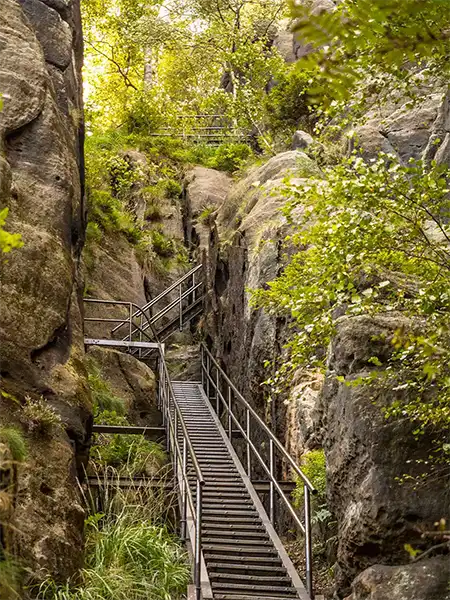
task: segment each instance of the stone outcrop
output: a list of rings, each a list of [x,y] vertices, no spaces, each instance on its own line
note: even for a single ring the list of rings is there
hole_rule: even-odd
[[[342,317],[337,321],[337,329],[329,354],[329,365],[322,400],[323,411],[324,443],[327,459],[327,477],[328,503],[333,509],[338,525],[338,538],[336,580],[339,588],[344,591],[348,588],[351,579],[366,567],[375,563],[393,564],[406,562],[408,557],[403,545],[409,544],[418,549],[426,547],[421,535],[423,530],[433,530],[435,521],[448,516],[449,494],[441,480],[430,477],[418,486],[416,480],[402,480],[407,469],[409,475],[420,478],[425,469],[424,463],[432,451],[435,432],[423,435],[418,441],[413,437],[414,423],[396,419],[386,419],[382,411],[389,406],[394,397],[400,398],[402,394],[379,386],[374,389],[367,385],[352,386],[346,384],[359,377],[367,376],[373,368],[369,359],[375,356],[384,363],[392,351],[391,338],[397,328],[412,329],[413,325],[401,315]]]
[[[283,361],[285,344],[294,332],[289,321],[251,306],[249,290],[263,287],[277,276],[291,251],[284,243],[290,229],[279,208],[286,202],[283,194],[284,178],[289,174],[299,190],[312,177],[322,176],[319,167],[301,151],[281,153],[263,165],[253,169],[230,189],[223,204],[215,210],[200,247],[206,267],[207,289],[206,313],[203,325],[207,342],[231,378],[252,406],[271,423],[273,430],[297,459],[306,451],[323,446],[326,452],[328,484],[328,506],[334,513],[338,528],[337,546],[329,549],[334,561],[338,598],[351,593],[351,580],[373,565],[376,572],[388,564],[394,578],[408,568],[409,557],[404,544],[425,550],[431,545],[422,535],[422,530],[432,530],[435,522],[448,516],[449,498],[442,481],[427,480],[417,489],[415,481],[399,482],[408,466],[409,474],[420,476],[426,459],[433,447],[433,437],[430,432],[415,440],[411,424],[385,418],[382,410],[394,398],[401,398],[401,391],[381,390],[374,403],[372,389],[367,386],[348,386],[336,379],[336,374],[348,381],[369,373],[374,367],[369,359],[375,355],[383,362],[393,351],[389,339],[398,327],[416,327],[401,315],[392,314],[373,317],[341,317],[337,322],[337,332],[328,351],[328,370],[325,381],[322,375],[304,368],[295,373],[287,391],[268,402],[263,383]],[[350,600],[372,598],[371,582],[367,590],[358,583]],[[398,119],[397,140],[406,140],[408,122]],[[385,580],[386,596],[373,595],[373,599],[403,596]],[[424,599],[428,600],[434,584],[430,584],[429,593],[423,583]],[[426,152],[427,139],[421,138],[420,153]],[[407,154],[417,144],[404,142]],[[192,195],[188,185],[187,200]]]
[[[81,70],[82,51],[79,6],[77,1],[0,0],[0,89],[4,105],[0,113],[0,205],[10,207],[7,229],[22,234],[24,246],[11,252],[1,263],[0,326],[1,387],[7,394],[0,397],[0,424],[21,426],[21,405],[25,396],[42,397],[61,415],[64,428],[58,427],[44,440],[35,433],[24,433],[29,438],[27,464],[19,473],[14,518],[14,543],[18,553],[25,558],[31,578],[39,579],[45,571],[56,579],[72,575],[81,562],[83,546],[83,515],[78,496],[75,475],[85,455],[91,416],[91,403],[82,361],[84,355],[81,310],[81,281],[78,265],[84,234]]]
[[[392,154],[405,164],[412,158],[417,159],[436,160],[438,164],[450,164],[450,91],[435,91],[417,102],[417,106],[411,108],[410,104],[399,100],[397,104],[388,105],[378,112],[367,115],[365,123],[356,127],[348,148],[349,152],[356,147],[365,159],[375,158],[380,151]]]
[[[427,560],[420,560],[413,564],[401,566],[391,566],[376,565],[367,569],[356,578],[352,585],[352,594],[345,599],[348,600],[450,600],[450,589],[448,583],[450,579],[450,561],[448,556],[442,556]]]
[[[264,365],[265,361],[272,361],[279,352],[287,333],[286,323],[260,310],[254,311],[250,305],[250,294],[246,289],[261,287],[276,276],[283,263],[281,247],[288,230],[286,222],[280,211],[285,199],[281,192],[284,178],[290,175],[295,183],[301,185],[308,176],[320,174],[320,170],[315,163],[302,152],[290,151],[276,156],[260,167],[253,168],[243,179],[231,187],[222,203],[215,209],[214,218],[207,225],[207,230],[197,234],[197,223],[193,224],[193,239],[205,240],[198,246],[205,257],[207,285],[207,302],[204,328],[207,338],[213,345],[214,351],[232,379],[244,395],[262,414],[266,415],[267,409],[261,384],[270,375]],[[210,172],[207,179],[197,179],[195,188],[188,182],[186,197],[189,209],[190,199],[201,194],[208,196],[211,182],[216,181]],[[285,405],[276,407],[274,402],[270,416],[275,430],[279,421],[279,434],[285,436]]]

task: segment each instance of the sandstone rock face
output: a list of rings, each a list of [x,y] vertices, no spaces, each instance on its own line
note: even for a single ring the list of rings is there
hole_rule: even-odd
[[[426,560],[421,560],[415,564],[400,566],[388,566],[376,565],[367,569],[356,578],[352,585],[352,594],[345,599],[348,600],[450,600],[450,589],[448,585],[450,578],[450,563],[448,555]]]
[[[389,341],[398,327],[411,328],[412,324],[400,315],[341,317],[337,323],[337,329],[329,355],[329,370],[327,374],[322,401],[324,416],[324,444],[327,460],[327,477],[328,501],[335,514],[338,526],[338,541],[336,579],[339,588],[345,593],[352,578],[369,565],[379,562],[390,564],[406,562],[408,557],[403,545],[424,548],[421,529],[432,530],[436,521],[443,517],[448,517],[449,497],[442,482],[430,477],[418,487],[414,481],[399,482],[406,470],[413,476],[420,476],[424,468],[417,460],[426,460],[433,447],[433,436],[431,432],[417,441],[412,434],[414,427],[412,423],[384,418],[382,409],[401,393],[379,387],[375,391],[365,385],[352,387],[338,381],[335,376],[344,377],[347,382],[368,374],[371,369],[370,357],[376,356],[383,362],[393,349]]]
[[[2,389],[11,392],[20,404],[26,394],[36,397],[43,396],[62,417],[65,428],[57,431],[44,442],[34,435],[29,445],[28,467],[19,476],[14,525],[17,529],[15,543],[19,553],[25,557],[31,573],[39,579],[44,570],[57,579],[71,575],[81,562],[83,516],[79,503],[75,475],[86,451],[87,433],[91,418],[90,398],[83,366],[83,343],[81,309],[81,285],[78,266],[84,231],[83,187],[81,145],[82,141],[81,58],[81,25],[77,1],[55,2],[0,0],[0,88],[3,98],[3,109],[0,113],[0,205],[9,207],[8,229],[22,234],[24,246],[10,253],[7,262],[1,262],[0,332]],[[0,423],[20,423],[20,409],[16,402],[2,396],[0,403]]]
[[[253,168],[246,177],[231,188],[215,215],[215,222],[209,223],[207,232],[201,233],[201,239],[209,240],[199,248],[205,255],[207,287],[206,313],[204,325],[208,340],[231,378],[249,402],[259,410],[260,414],[269,417],[281,436],[286,436],[286,406],[272,404],[269,413],[261,384],[270,374],[264,365],[266,360],[271,361],[279,353],[287,334],[285,322],[267,314],[263,310],[255,311],[250,307],[250,295],[246,288],[258,288],[275,277],[283,262],[281,246],[288,229],[280,210],[285,200],[281,193],[284,177],[291,175],[295,183],[301,185],[307,176],[321,173],[316,164],[302,152],[290,151],[274,157],[260,167]],[[187,198],[188,203],[193,196],[190,189]],[[196,194],[203,193],[201,188],[196,190]],[[194,239],[198,225],[194,225]],[[292,433],[293,438],[297,439],[297,433]]]
[[[161,422],[161,414],[157,408],[156,395],[156,384],[154,372],[145,364],[129,354],[110,349],[91,347],[86,356],[94,358],[99,366],[102,377],[111,387],[115,395],[124,400],[127,414],[131,422],[136,425],[159,426]]]
[[[400,101],[397,105],[385,107],[381,114],[369,114],[365,124],[355,127],[354,136],[349,145],[349,151],[358,148],[365,159],[375,158],[380,151],[392,154],[406,164],[410,158],[417,159],[435,160],[440,164],[450,164],[450,93],[434,92],[426,95],[414,108]]]
[[[231,177],[224,173],[208,168],[197,166],[187,173],[185,183],[184,216],[186,239],[188,246],[194,244],[203,249],[207,249],[209,242],[209,222],[212,216],[225,200],[231,187],[232,181]]]

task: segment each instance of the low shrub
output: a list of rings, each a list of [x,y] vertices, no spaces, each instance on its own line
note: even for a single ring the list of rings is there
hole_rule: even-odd
[[[86,548],[85,565],[76,580],[61,585],[50,579],[43,583],[37,593],[37,600],[179,600],[185,595],[190,576],[187,556],[179,541],[162,522],[167,519],[168,497],[157,493],[150,485],[125,491],[117,488],[115,481],[121,474],[110,467],[104,477],[99,473],[100,482],[106,486],[102,488],[102,513],[96,513],[94,498],[84,497],[90,514],[86,521]]]
[[[232,173],[243,167],[246,161],[251,157],[253,153],[250,147],[244,143],[224,143],[217,147],[213,157],[212,157],[206,162],[208,167],[225,171]]]
[[[166,236],[162,230],[152,230],[150,233],[151,241],[153,249],[158,256],[165,258],[172,258],[175,254],[175,245],[172,239]]]
[[[317,505],[325,503],[326,497],[326,463],[325,454],[322,449],[317,449],[309,452],[302,457],[302,461],[300,467],[303,472],[308,478],[317,490],[317,495],[315,495],[314,500]],[[304,497],[304,490],[303,481],[298,477],[296,488],[294,492],[294,500],[297,507],[301,507],[303,505]]]
[[[95,408],[97,412],[112,411],[119,415],[125,415],[125,405],[123,400],[114,394],[111,388],[102,376],[99,365],[93,357],[89,356],[86,359],[86,366],[88,373],[88,382],[91,392]]]
[[[152,474],[158,471],[167,461],[166,455],[160,445],[147,440],[142,436],[137,436],[133,434],[99,434],[94,437],[94,442],[91,452],[91,457],[97,466],[103,469],[109,465],[129,474],[135,475],[141,473]],[[125,416],[118,414],[114,411],[104,410],[96,418],[96,424],[127,426],[132,425]]]

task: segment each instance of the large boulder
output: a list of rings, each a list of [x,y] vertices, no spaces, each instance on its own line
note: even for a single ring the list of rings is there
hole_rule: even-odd
[[[417,485],[417,480],[404,478],[406,472],[412,477],[421,477],[428,457],[434,446],[435,432],[426,433],[417,439],[413,434],[414,424],[408,421],[386,418],[382,411],[395,399],[402,399],[402,391],[395,391],[387,386],[351,385],[357,379],[368,375],[374,368],[371,359],[376,356],[383,364],[392,352],[391,338],[397,329],[411,330],[415,325],[399,313],[373,316],[340,317],[337,322],[337,328],[329,354],[329,365],[322,400],[325,430],[324,443],[327,461],[328,505],[332,508],[337,520],[338,538],[336,579],[338,587],[344,593],[348,591],[351,580],[365,568],[376,563],[391,564],[404,562],[409,557],[404,549],[405,543],[423,549],[425,544],[421,536],[421,530],[433,530],[435,521],[449,516],[449,495],[442,481],[434,477],[427,478]]]
[[[186,174],[185,185],[184,212],[184,218],[187,243],[189,244],[197,243],[200,248],[207,248],[209,241],[209,226],[212,222],[212,218],[215,212],[222,204],[225,200],[232,185],[232,180],[230,176],[222,172],[217,171],[213,169],[197,166],[192,169]]]
[[[367,569],[360,574],[352,584],[352,594],[345,600],[450,600],[450,563],[449,556],[448,555],[420,561],[412,564],[399,566],[390,566],[376,565]]]
[[[8,229],[22,235],[24,246],[9,253],[6,261],[1,259],[0,329],[2,392],[0,407],[0,424],[22,426],[22,405],[27,395],[37,399],[41,397],[61,416],[63,427],[54,428],[44,440],[36,432],[29,438],[27,466],[19,471],[12,526],[14,548],[24,558],[30,577],[38,580],[46,574],[58,580],[72,575],[81,564],[83,551],[83,518],[75,475],[82,475],[82,464],[86,457],[91,419],[91,403],[83,362],[84,353],[81,308],[82,283],[79,271],[79,259],[84,236],[83,180],[82,161],[81,26],[78,1],[72,0],[52,5],[36,0],[0,0],[0,88],[4,105],[0,113],[0,206],[9,208]]]

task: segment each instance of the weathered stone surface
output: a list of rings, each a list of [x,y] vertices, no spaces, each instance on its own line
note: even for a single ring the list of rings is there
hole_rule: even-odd
[[[94,358],[100,369],[102,377],[109,383],[115,395],[124,400],[127,413],[132,423],[139,425],[157,426],[161,424],[161,413],[157,408],[155,375],[149,367],[129,354],[109,349],[92,347],[86,356]]]
[[[283,179],[290,174],[293,182],[300,186],[305,182],[307,175],[320,176],[320,170],[314,162],[302,152],[290,151],[274,157],[262,166],[251,170],[244,179],[233,186],[217,213],[217,226],[211,225],[208,245],[206,249],[207,304],[205,330],[215,352],[242,393],[262,414],[271,417],[274,429],[284,437],[286,433],[285,412],[290,409],[281,402],[279,406],[274,402],[270,405],[270,415],[261,384],[270,374],[264,365],[266,361],[271,361],[278,355],[287,331],[285,322],[261,310],[255,311],[250,305],[250,295],[247,289],[259,288],[275,278],[283,263],[281,243],[289,230],[280,209],[285,200],[281,192],[284,186]]]
[[[374,158],[381,152],[398,156],[395,149],[387,137],[380,132],[376,127],[369,125],[364,125],[359,127],[355,128],[355,133],[348,145],[348,152],[351,153],[356,148],[363,157],[367,160]]]
[[[81,309],[81,282],[78,269],[84,227],[79,128],[82,116],[80,59],[81,27],[76,0],[67,3],[67,22],[45,4],[27,0],[22,4],[13,0],[0,0],[0,87],[5,103],[0,115],[0,205],[9,207],[8,229],[22,234],[24,246],[11,252],[1,266],[0,322],[2,389],[14,395],[19,404],[2,397],[0,404],[0,423],[21,425],[20,404],[26,395],[45,398],[61,416],[64,427],[54,431],[44,440],[35,435],[29,444],[28,467],[19,473],[14,522],[14,548],[25,558],[30,578],[39,580],[46,570],[55,580],[72,575],[81,563],[83,516],[79,502],[75,476],[86,456],[88,435],[91,422],[91,403],[82,359],[84,354]],[[56,98],[50,63],[46,63],[41,43],[46,35],[55,47],[46,46],[47,57],[74,74],[70,98],[65,98],[62,86]],[[70,105],[79,111],[77,120],[68,119],[60,105]]]
[[[300,150],[308,148],[312,143],[313,145],[314,140],[312,136],[306,132],[301,130],[297,130],[294,134],[292,142],[292,150]]]
[[[411,434],[415,426],[410,422],[385,418],[381,410],[396,398],[401,399],[402,392],[378,387],[374,390],[365,385],[349,386],[336,380],[338,375],[349,381],[368,374],[372,368],[369,359],[375,355],[383,363],[393,350],[390,340],[395,330],[401,327],[409,329],[414,325],[401,315],[389,315],[346,317],[339,319],[329,355],[329,365],[323,397],[325,437],[324,443],[327,459],[328,503],[333,509],[338,525],[338,541],[336,579],[339,590],[346,592],[352,578],[363,569],[377,562],[388,564],[406,561],[405,543],[424,548],[424,541],[421,537],[421,527],[431,530],[436,521],[447,515],[449,509],[448,496],[442,481],[429,477],[417,488],[414,481],[399,482],[407,470],[411,476],[420,476],[425,467],[416,461],[426,460],[433,447],[433,433],[425,434],[418,440]]]
[[[58,12],[49,6],[38,0],[18,0],[22,6],[24,12],[31,23],[36,34],[36,36],[44,52],[45,60],[59,68],[64,69],[68,67],[72,59],[72,41],[73,33],[68,23],[62,19]]]
[[[369,568],[359,575],[352,584],[352,594],[345,599],[348,600],[450,600],[450,590],[449,586],[450,576],[450,564],[449,555],[428,559],[421,560],[414,564],[399,566],[388,566],[376,565]]]
[[[185,194],[183,206],[184,225],[186,234],[186,239],[188,246],[195,243],[201,248],[207,248],[209,241],[210,222],[215,212],[222,204],[225,200],[232,185],[232,181],[231,177],[224,173],[211,169],[197,166],[190,170],[187,174],[185,180]]]

